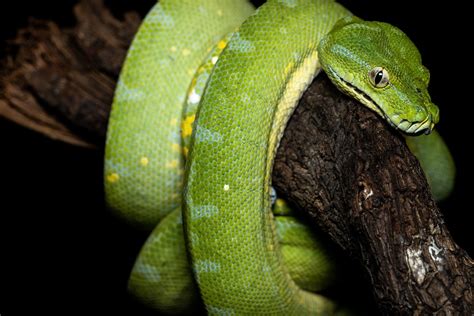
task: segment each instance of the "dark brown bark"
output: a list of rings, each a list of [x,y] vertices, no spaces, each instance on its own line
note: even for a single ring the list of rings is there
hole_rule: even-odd
[[[470,314],[473,306],[472,288],[473,262],[466,253],[454,243],[432,198],[419,164],[404,144],[403,139],[373,113],[337,91],[324,76],[320,76],[305,93],[286,131],[277,155],[273,179],[279,190],[314,218],[314,222],[321,228],[340,246],[363,264],[372,283],[374,294],[381,310],[388,314],[438,314],[445,315]],[[119,21],[108,12],[100,0],[84,0],[74,9],[79,23],[74,29],[60,29],[52,22],[32,21],[27,29],[21,31],[12,45],[19,51],[5,60],[0,78],[0,115],[56,139],[80,146],[102,146],[116,79],[126,51],[140,20],[136,13],[127,13],[123,21]]]
[[[444,223],[441,215],[428,189],[428,185],[418,162],[408,149],[402,137],[371,111],[338,92],[326,77],[317,78],[305,93],[285,132],[277,155],[273,177],[275,187],[312,216],[315,222],[325,231],[344,249],[363,262],[372,282],[374,293],[382,310],[390,314],[416,314],[467,315],[472,312],[473,302],[472,294],[473,262],[466,253],[454,243]]]
[[[116,80],[128,47],[140,23],[140,17],[134,12],[125,13],[123,21],[119,21],[106,9],[101,1],[83,1],[74,9],[78,23],[74,29],[61,29],[54,22],[31,20],[27,28],[20,30],[10,49],[12,53],[18,51],[14,56],[10,56],[2,62],[0,77],[0,115],[19,124],[44,134],[49,137],[76,145],[85,146],[102,145]]]

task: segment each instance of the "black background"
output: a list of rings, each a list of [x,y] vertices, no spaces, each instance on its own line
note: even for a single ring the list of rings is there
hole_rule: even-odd
[[[0,270],[0,312],[2,316],[23,314],[28,310],[51,314],[68,314],[75,312],[87,315],[101,312],[135,315],[150,314],[129,299],[125,291],[127,277],[135,256],[145,237],[116,220],[106,211],[103,200],[102,175],[102,152],[80,149],[53,141],[0,118],[0,231],[1,235]],[[469,151],[473,143],[470,112],[473,86],[472,49],[468,47],[472,41],[471,10],[454,1],[339,1],[362,19],[390,22],[405,31],[420,49],[425,64],[431,71],[431,96],[442,112],[438,129],[449,145],[457,165],[458,173],[455,191],[451,197],[440,205],[454,239],[472,255],[473,247],[469,216],[472,209],[469,193],[472,188],[470,178],[473,169]],[[14,38],[17,29],[26,25],[28,17],[56,20],[62,27],[75,25],[72,10],[73,0],[51,1],[23,1],[2,2],[0,17],[0,56],[4,57],[5,40]],[[137,8],[144,15],[156,1],[146,0],[117,0],[109,2],[117,13],[126,8]]]

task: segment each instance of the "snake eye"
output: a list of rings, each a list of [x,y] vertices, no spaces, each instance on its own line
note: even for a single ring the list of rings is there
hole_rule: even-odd
[[[380,67],[376,67],[370,71],[369,74],[369,78],[371,82],[375,87],[379,88],[383,88],[387,86],[389,82],[389,75],[387,71],[384,68]]]

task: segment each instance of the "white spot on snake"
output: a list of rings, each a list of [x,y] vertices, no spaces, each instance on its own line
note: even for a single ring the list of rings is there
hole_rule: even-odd
[[[217,206],[211,205],[200,205],[193,207],[189,206],[190,208],[191,219],[195,220],[203,218],[209,218],[217,214],[219,210],[218,210]]]
[[[150,282],[155,283],[160,282],[161,278],[160,274],[157,268],[149,264],[138,261],[134,268],[134,271]]]
[[[284,5],[289,7],[294,8],[296,5],[297,0],[279,0],[278,2]]]
[[[241,99],[243,103],[248,103],[246,104],[250,103],[251,99],[249,95],[248,94],[244,92],[244,93],[241,94]]]
[[[189,102],[195,104],[200,102],[201,98],[202,97],[198,94],[197,94],[195,90],[193,89],[190,95],[189,96]]]
[[[198,11],[199,9],[199,12],[203,14],[207,12],[207,9],[203,6],[199,6]]]
[[[281,34],[287,34],[287,29],[284,27],[280,27],[279,31],[280,31]]]
[[[239,32],[235,33],[228,45],[228,50],[238,51],[243,53],[247,53],[253,51],[255,48],[254,44],[249,40],[248,40],[241,38],[241,36]]]
[[[177,51],[177,47],[176,46],[172,46],[170,49],[171,52],[176,52]]]
[[[225,316],[231,316],[236,315],[235,311],[233,309],[229,308],[225,308],[213,306],[207,306],[207,310],[210,315]]]
[[[415,248],[411,247],[413,248],[408,248],[406,252],[406,261],[409,268],[412,274],[419,285],[423,283],[426,274],[426,270],[425,266],[421,257],[422,251],[423,250]]]
[[[159,24],[164,27],[172,28],[175,25],[173,17],[166,12],[165,12],[161,6],[157,6],[152,10],[151,10],[145,20],[149,23],[152,24]]]
[[[214,56],[215,57],[212,57],[211,61],[213,65],[214,63],[214,66],[217,62],[219,58],[218,56]]]
[[[215,273],[220,271],[221,269],[220,263],[208,260],[199,260],[194,263],[194,269],[195,273]]]
[[[228,184],[225,184],[223,188],[225,192],[226,191],[229,191],[230,187]]]
[[[195,141],[198,143],[205,142],[212,143],[221,142],[223,137],[220,133],[213,131],[210,130],[201,125],[198,125],[196,129],[195,136]]]

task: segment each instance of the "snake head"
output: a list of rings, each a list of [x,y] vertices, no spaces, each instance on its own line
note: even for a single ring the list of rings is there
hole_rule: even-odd
[[[420,53],[408,36],[399,29],[387,23],[364,21],[356,17],[352,16],[338,21],[331,31],[323,38],[318,47],[318,53],[322,67],[332,82],[343,92],[351,96],[380,115],[394,127],[407,134],[429,134],[439,119],[439,108],[432,102],[427,89],[430,77],[428,69],[422,65]]]

